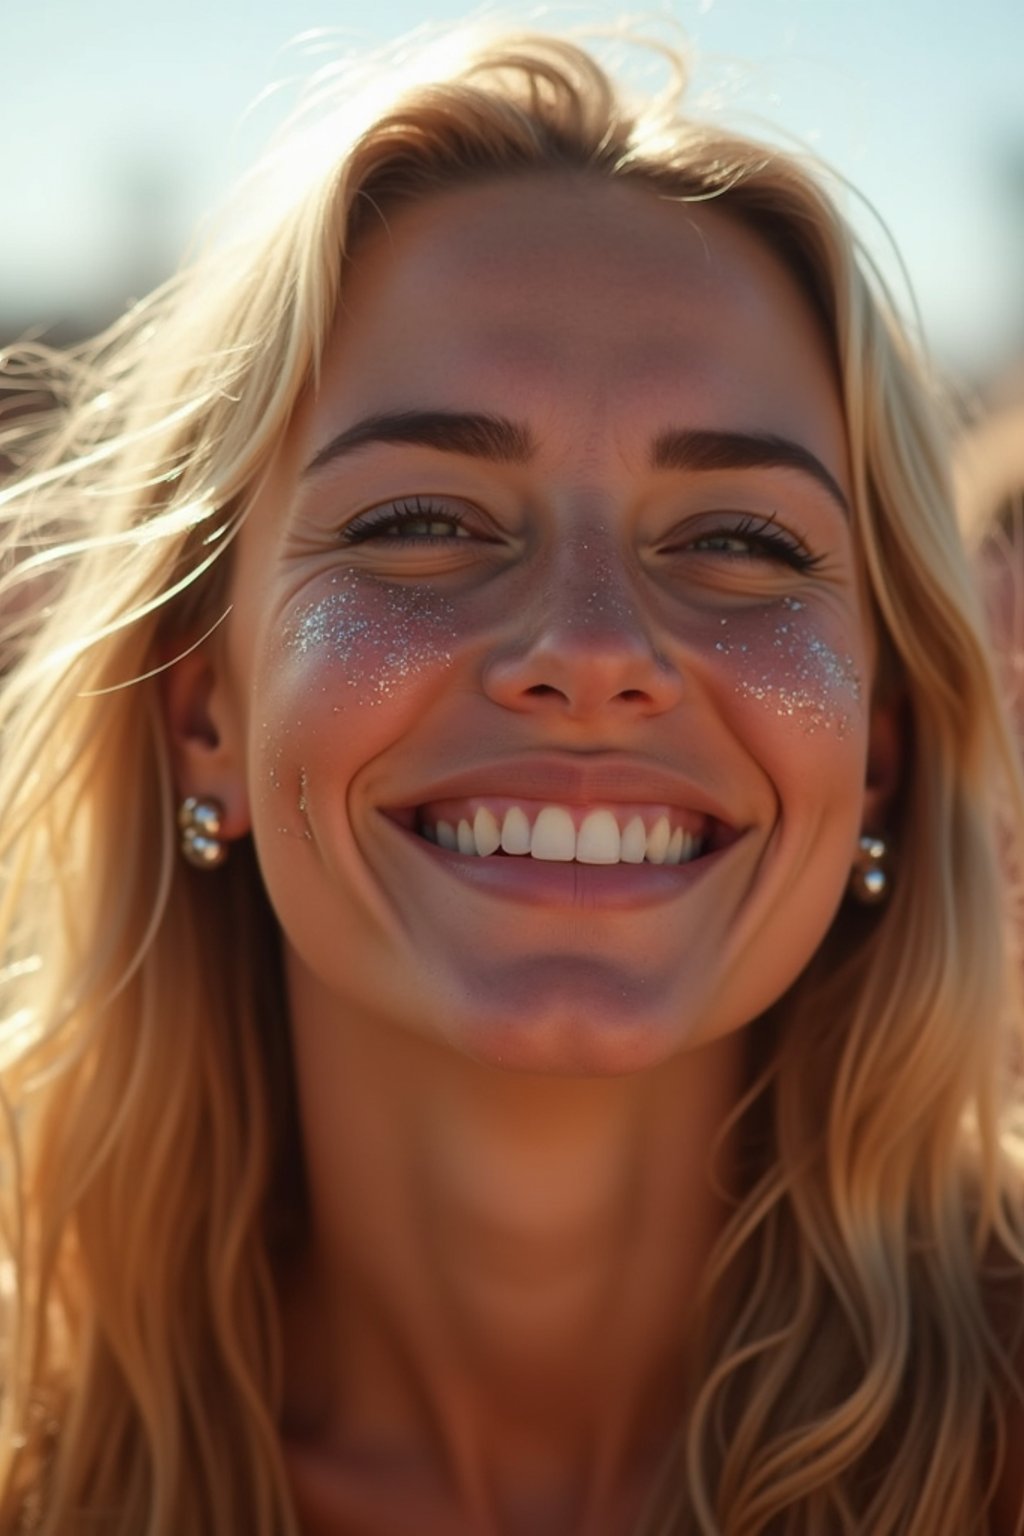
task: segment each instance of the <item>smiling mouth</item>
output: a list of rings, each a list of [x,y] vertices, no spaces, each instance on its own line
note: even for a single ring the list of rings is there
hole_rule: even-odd
[[[706,852],[723,845],[724,827],[705,814],[656,804],[576,806],[519,799],[469,797],[420,805],[401,818],[409,830],[445,851],[479,859],[510,857],[545,862],[596,865],[678,865],[692,862]]]

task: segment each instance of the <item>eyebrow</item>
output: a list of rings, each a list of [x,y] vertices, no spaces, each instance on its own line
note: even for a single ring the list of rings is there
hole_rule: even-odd
[[[331,462],[371,443],[384,443],[418,445],[492,461],[521,464],[530,461],[535,451],[535,442],[528,429],[505,418],[487,414],[444,411],[403,411],[372,415],[357,422],[327,442],[307,465],[303,475],[311,474]]]
[[[522,464],[529,462],[536,452],[536,442],[529,428],[500,416],[475,412],[409,410],[369,415],[342,431],[320,448],[302,473],[306,476],[363,447],[378,443],[416,445],[496,462]],[[834,476],[810,450],[790,439],[767,433],[668,428],[654,438],[650,461],[653,469],[705,471],[777,467],[795,470],[814,479],[827,492],[847,518],[850,514],[849,502]]]
[[[822,462],[807,448],[789,439],[768,433],[728,432],[697,430],[668,430],[659,434],[654,443],[652,461],[654,468],[705,471],[767,467],[779,467],[795,470],[813,478],[824,488],[846,517],[851,515],[849,503],[837,480]]]

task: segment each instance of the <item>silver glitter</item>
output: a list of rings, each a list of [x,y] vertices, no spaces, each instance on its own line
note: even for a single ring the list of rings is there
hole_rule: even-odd
[[[619,574],[620,564],[613,547],[604,538],[598,544],[580,540],[575,547],[572,565],[573,575],[558,587],[558,622],[568,629],[589,628],[602,620],[609,622],[623,622],[633,618],[632,606],[623,591]],[[584,594],[579,588],[584,580],[595,582],[595,586]]]
[[[852,656],[839,657],[819,636],[812,634],[801,640],[797,626],[789,621],[777,624],[768,647],[758,649],[757,658],[737,681],[737,693],[772,707],[780,717],[793,719],[808,733],[827,728],[842,738],[851,724],[847,704],[860,705],[862,689]],[[749,654],[749,646],[720,639],[714,648],[722,654]],[[804,604],[787,597],[782,604],[790,612],[803,610]],[[780,674],[780,659],[789,677]]]
[[[272,753],[272,760],[269,775],[271,788],[276,791],[280,789],[280,774],[279,770],[283,752],[282,745],[278,744],[268,750]],[[264,737],[269,739],[270,733],[268,728],[264,726]]]
[[[371,705],[386,699],[397,685],[419,674],[426,667],[450,666],[453,658],[447,646],[456,639],[453,623],[454,611],[448,600],[423,587],[387,582],[350,572],[332,579],[332,590],[300,612],[289,627],[285,640],[300,657],[326,651],[348,669],[343,680],[347,687],[360,691]],[[376,610],[368,617],[367,607]]]
[[[303,767],[300,769],[299,784],[298,809],[304,820],[308,819],[308,778],[306,769]]]

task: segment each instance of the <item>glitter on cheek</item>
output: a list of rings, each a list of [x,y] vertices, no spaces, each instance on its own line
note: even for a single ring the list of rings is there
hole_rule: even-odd
[[[287,731],[274,727],[268,719],[261,723],[261,741],[257,755],[257,762],[262,769],[262,778],[271,797],[271,802],[279,807],[283,796],[295,803],[299,812],[300,825],[278,824],[275,830],[282,836],[312,841],[312,833],[308,820],[307,788],[308,776],[304,767],[300,768],[297,782],[293,778],[293,770],[286,765],[286,743]]]
[[[741,696],[754,699],[772,709],[780,718],[790,718],[807,733],[828,729],[841,739],[851,727],[853,710],[859,708],[862,698],[861,682],[852,655],[840,656],[819,636],[806,630],[788,615],[803,611],[805,604],[788,597],[782,603],[788,618],[776,623],[768,639],[755,645],[724,638],[717,641],[714,648],[721,654],[740,658],[736,690]]]
[[[264,721],[262,728],[264,740],[264,755],[270,758],[268,773],[270,786],[275,792],[280,790],[281,784],[280,767],[283,755],[283,748],[280,742],[273,743],[271,730],[268,722]]]
[[[373,705],[387,699],[399,688],[428,670],[451,667],[453,658],[450,646],[455,643],[454,609],[448,600],[425,586],[388,584],[350,572],[332,578],[332,590],[297,614],[286,631],[285,642],[298,658],[326,656],[343,667],[342,683],[360,695],[358,702]]]
[[[303,826],[302,836],[307,840],[312,840],[312,832],[309,821],[308,788],[308,775],[305,766],[300,768],[297,806]]]
[[[310,779],[307,767],[288,766],[292,753],[287,739],[302,732],[302,719],[293,712],[298,701],[314,692],[327,699],[333,714],[382,705],[418,679],[447,670],[454,662],[453,648],[458,637],[454,609],[448,598],[426,587],[385,582],[362,573],[350,571],[333,575],[323,595],[296,610],[277,631],[265,660],[274,682],[273,722],[264,720],[259,754],[267,787],[279,806],[284,795],[298,814],[277,827],[280,835],[312,841]]]

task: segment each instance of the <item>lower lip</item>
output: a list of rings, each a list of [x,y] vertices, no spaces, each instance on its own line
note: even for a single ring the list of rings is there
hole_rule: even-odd
[[[724,857],[727,849],[709,853],[679,865],[636,864],[594,865],[570,861],[562,862],[538,860],[528,856],[474,856],[448,851],[384,818],[400,835],[435,866],[480,892],[534,906],[569,907],[576,909],[627,910],[663,903],[687,891]]]

